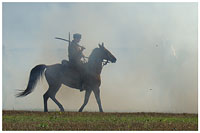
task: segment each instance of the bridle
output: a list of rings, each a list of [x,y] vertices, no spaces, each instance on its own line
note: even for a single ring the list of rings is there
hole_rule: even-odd
[[[103,60],[102,64],[103,63],[102,67],[103,66],[104,66],[108,64],[109,63],[111,62],[108,60]]]
[[[104,66],[108,64],[109,62],[110,64],[110,61],[105,59],[104,59],[102,63],[102,66]],[[86,61],[87,63],[86,59],[90,58],[89,57],[85,57],[83,58],[85,63]]]
[[[109,63],[111,62],[107,59],[103,59],[102,63],[102,67],[103,67]],[[90,58],[85,56],[83,58],[85,63],[86,61],[87,63],[86,59]]]

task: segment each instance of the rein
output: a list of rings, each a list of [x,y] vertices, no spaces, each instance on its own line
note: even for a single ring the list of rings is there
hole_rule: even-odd
[[[102,67],[108,64],[109,62],[110,64],[110,61],[105,59],[102,61]],[[85,60],[90,58],[85,56],[84,55],[83,59],[86,64],[87,60]]]
[[[107,60],[103,60],[104,61],[102,62],[104,67],[106,65],[111,62]]]
[[[107,65],[107,64],[111,62],[107,60],[103,60],[102,65],[103,66]],[[84,59],[85,63],[86,61],[86,59],[90,58],[85,56]]]

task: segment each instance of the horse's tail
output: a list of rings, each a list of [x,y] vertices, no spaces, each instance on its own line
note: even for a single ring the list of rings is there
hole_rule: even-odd
[[[17,93],[17,97],[20,97],[25,96],[32,92],[36,85],[38,80],[43,76],[45,68],[48,66],[42,64],[40,65],[35,66],[32,70],[31,70],[29,79],[27,88],[22,92],[18,94]]]

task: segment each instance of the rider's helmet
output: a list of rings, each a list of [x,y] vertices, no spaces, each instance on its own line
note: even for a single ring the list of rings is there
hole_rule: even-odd
[[[76,39],[81,39],[81,34],[77,33],[75,34],[73,34],[73,38]]]

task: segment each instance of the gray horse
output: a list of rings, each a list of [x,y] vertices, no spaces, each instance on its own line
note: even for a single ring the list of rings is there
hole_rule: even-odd
[[[58,101],[55,97],[55,96],[62,84],[63,84],[72,88],[76,89],[80,89],[81,87],[81,76],[80,71],[78,71],[67,61],[66,60],[64,64],[56,64],[48,66],[43,64],[35,66],[31,71],[29,79],[27,89],[17,95],[17,97],[20,97],[25,96],[32,92],[36,85],[38,80],[45,72],[45,76],[48,83],[49,87],[47,91],[43,96],[44,102],[44,112],[48,112],[47,103],[48,99],[50,98],[57,104],[60,109],[60,111],[64,111],[63,107]],[[102,105],[101,107],[100,92],[100,88],[101,80],[100,76],[102,69],[104,65],[110,62],[114,63],[116,62],[116,58],[104,47],[103,42],[101,46],[99,43],[99,47],[94,49],[90,55],[88,59],[88,62],[84,64],[84,75],[83,77],[84,81],[83,88],[86,92],[85,93],[85,97],[84,102],[80,109],[79,108],[79,112],[83,112],[82,111],[88,102],[91,92],[93,91],[99,107],[99,111],[103,113]]]

